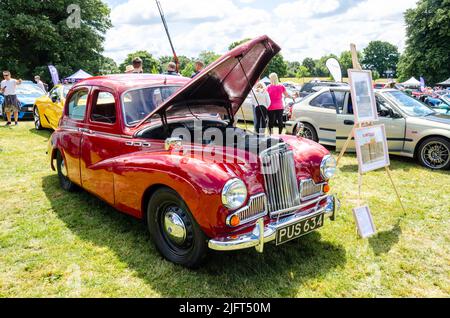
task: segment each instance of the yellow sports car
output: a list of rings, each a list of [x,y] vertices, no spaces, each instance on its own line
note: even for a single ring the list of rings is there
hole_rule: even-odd
[[[48,94],[36,99],[35,104],[33,108],[35,127],[38,130],[49,128],[55,130],[58,126],[59,121],[62,116],[65,100],[66,97],[72,85],[65,85],[59,84],[54,86],[52,90]]]

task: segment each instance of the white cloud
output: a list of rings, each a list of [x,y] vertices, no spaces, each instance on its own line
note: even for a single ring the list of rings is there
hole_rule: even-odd
[[[225,53],[230,43],[245,38],[266,34],[273,38],[282,48],[283,55],[289,60],[301,60],[308,56],[317,58],[325,54],[333,53],[337,54],[349,48],[349,43],[356,43],[361,50],[372,40],[385,40],[403,48],[405,35],[403,13],[406,9],[414,6],[416,0],[393,1],[389,0],[323,0],[319,2],[315,0],[298,0],[279,4],[275,3],[272,8],[260,5],[260,1],[248,0],[198,0],[194,2],[189,0],[168,1],[161,0],[172,37],[178,54],[194,57],[204,50],[212,50],[219,53]],[[106,35],[105,54],[121,63],[128,53],[138,50],[146,50],[157,56],[172,54],[155,3],[148,0],[130,0],[113,8],[111,16],[114,27]]]

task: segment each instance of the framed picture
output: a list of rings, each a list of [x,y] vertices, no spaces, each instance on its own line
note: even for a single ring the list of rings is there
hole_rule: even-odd
[[[371,71],[353,70],[349,70],[349,81],[351,89],[351,95],[352,99],[355,118],[355,123],[361,123],[378,121],[378,116],[375,97],[374,92],[372,79],[372,75]]]
[[[362,206],[364,207],[360,207],[353,209],[353,213],[358,230],[359,235],[363,238],[367,238],[372,236],[376,233],[376,229],[373,220],[370,210],[368,206]]]
[[[388,148],[385,130],[385,125],[378,125],[369,127],[357,128],[355,130],[355,143],[359,166],[359,172],[362,174],[382,168],[390,165],[390,160],[388,152]]]

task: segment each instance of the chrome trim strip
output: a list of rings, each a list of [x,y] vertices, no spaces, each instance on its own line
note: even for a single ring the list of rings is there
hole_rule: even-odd
[[[300,188],[299,186],[300,193],[300,197],[302,202],[309,201],[307,200],[313,199],[319,196],[324,194],[323,191],[323,186],[327,183],[325,182],[316,184],[313,179],[304,179],[300,181]],[[302,196],[303,194],[303,188],[306,183],[311,183],[315,186],[319,186],[321,187],[320,192],[304,197]]]
[[[259,199],[263,197],[263,202],[256,202],[256,206],[257,205],[262,203],[264,206],[264,211],[261,212],[248,218],[241,218],[240,216],[241,222],[238,226],[244,225],[256,220],[267,215],[267,199],[265,194],[261,193],[250,197],[249,202],[247,205],[235,212],[229,215],[226,220],[226,224],[231,227],[233,226],[229,223],[231,223],[231,219],[234,215],[238,215],[241,214],[246,211],[253,209],[254,210],[259,206],[253,207],[254,202]],[[254,211],[250,211],[250,213],[252,212]]]

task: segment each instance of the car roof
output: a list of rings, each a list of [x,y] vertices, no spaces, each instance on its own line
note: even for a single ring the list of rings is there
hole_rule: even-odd
[[[120,93],[124,91],[157,85],[171,85],[182,86],[191,80],[191,79],[179,76],[152,74],[120,74],[116,75],[112,75],[92,77],[84,80],[74,85],[74,89],[81,86],[102,86],[114,89]]]

